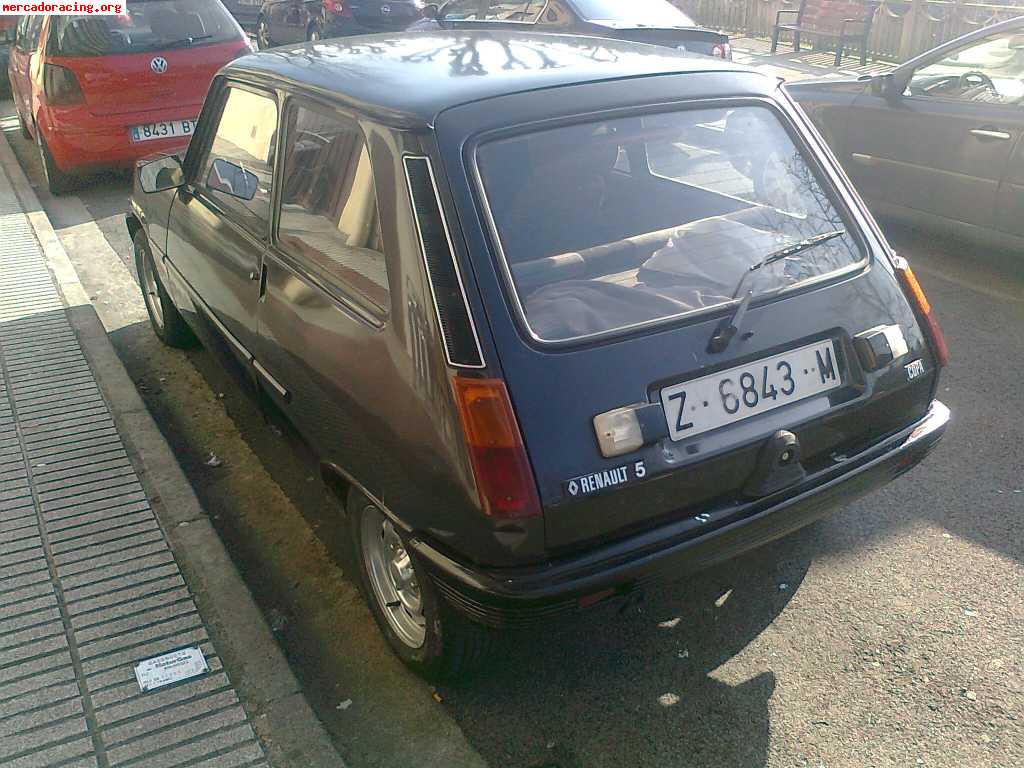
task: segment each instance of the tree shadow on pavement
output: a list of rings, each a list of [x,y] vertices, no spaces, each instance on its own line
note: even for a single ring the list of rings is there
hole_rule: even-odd
[[[769,701],[777,682],[768,660],[754,664],[765,670],[746,679],[733,679],[727,668],[729,660],[741,652],[778,617],[805,576],[811,561],[790,558],[790,546],[783,541],[679,582],[649,587],[642,603],[618,610],[610,606],[500,637],[491,665],[475,679],[441,688],[445,702],[469,738],[491,765],[513,768],[602,768],[606,766],[762,768],[767,762],[769,742]]]

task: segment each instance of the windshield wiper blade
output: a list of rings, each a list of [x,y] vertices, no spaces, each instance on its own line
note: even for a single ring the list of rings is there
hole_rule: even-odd
[[[190,47],[196,42],[213,38],[213,34],[204,34],[175,40],[160,44],[153,49],[171,48],[182,47],[180,46]]]
[[[770,264],[795,255],[820,244],[844,235],[846,230],[833,230],[808,237],[770,253],[743,272],[734,291],[732,298],[738,298],[741,289],[748,278],[757,271]],[[708,353],[719,353],[724,351],[737,333],[755,292],[750,288],[732,314],[717,327],[709,342]]]

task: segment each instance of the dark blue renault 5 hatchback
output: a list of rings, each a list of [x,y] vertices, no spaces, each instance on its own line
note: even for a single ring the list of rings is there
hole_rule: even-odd
[[[943,435],[950,413],[934,396],[947,351],[932,311],[907,262],[895,256],[816,131],[774,79],[713,58],[688,58],[664,48],[600,39],[473,31],[351,38],[244,57],[217,76],[187,154],[141,164],[127,222],[136,247],[139,276],[154,329],[170,345],[186,345],[198,337],[308,441],[340,503],[338,524],[347,526],[360,580],[374,615],[397,654],[422,672],[454,671],[478,659],[495,631],[622,596],[655,576],[680,576],[793,531],[916,465]]]

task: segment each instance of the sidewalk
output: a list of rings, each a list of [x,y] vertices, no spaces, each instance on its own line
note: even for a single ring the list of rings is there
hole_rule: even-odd
[[[43,249],[6,170],[0,165],[0,766],[123,766],[268,766],[268,756],[226,670],[242,669],[254,693],[262,694],[259,730],[278,766],[342,765],[308,707],[267,629],[233,568],[207,522],[166,510],[183,496],[172,486],[154,489],[154,478],[141,483],[138,471],[167,476],[174,472],[138,465],[140,452],[119,431],[118,404],[111,401],[109,377],[124,376],[104,334],[88,332],[95,315],[88,305],[84,324],[65,306]],[[199,648],[209,670],[142,693],[135,674],[139,662],[184,648]],[[246,635],[226,666],[218,653],[220,639],[241,628]],[[130,436],[137,441],[162,440],[150,421]],[[158,522],[158,491],[170,496]],[[197,609],[196,578],[201,580],[203,615]],[[217,589],[235,604],[216,606]],[[2,159],[12,159],[5,140],[0,137]]]
[[[787,41],[780,42],[777,53],[772,56],[770,39],[745,37],[731,39],[734,61],[758,68],[789,81],[794,81],[825,77],[855,77],[884,73],[895,67],[894,63],[868,60],[866,65],[860,65],[858,54],[847,52],[840,67],[834,67],[834,52],[825,50],[815,51],[805,49],[798,53],[792,50],[792,43]]]

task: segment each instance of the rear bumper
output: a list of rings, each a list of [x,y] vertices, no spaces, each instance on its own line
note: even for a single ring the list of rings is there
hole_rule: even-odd
[[[196,118],[202,109],[202,103],[163,109],[96,117],[83,110],[61,110],[65,115],[51,109],[52,114],[44,116],[42,127],[44,137],[58,167],[65,172],[103,168],[132,168],[137,160],[155,154],[175,152],[188,145],[189,137],[177,137],[132,143],[129,133],[129,127],[177,119]]]
[[[475,620],[494,627],[517,626],[532,623],[548,616],[579,610],[581,599],[608,591],[609,597],[661,576],[676,576],[709,567],[797,530],[891,480],[918,464],[940,440],[950,419],[950,410],[936,399],[923,419],[855,456],[811,476],[798,488],[725,510],[716,511],[708,522],[687,519],[568,558],[542,565],[511,569],[482,569],[457,562],[419,538],[411,542],[441,594],[454,609]]]

